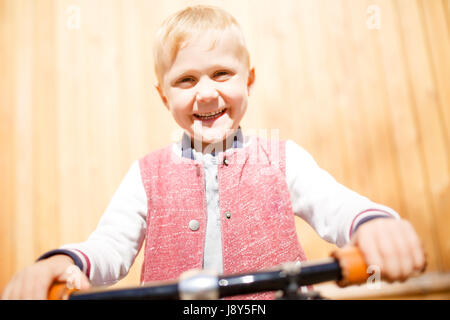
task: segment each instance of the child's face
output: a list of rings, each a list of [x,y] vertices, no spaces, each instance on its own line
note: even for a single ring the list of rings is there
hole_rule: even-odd
[[[254,69],[250,70],[239,54],[238,46],[232,30],[225,30],[222,37],[218,39],[211,33],[205,33],[190,41],[188,45],[179,50],[174,62],[164,75],[162,82],[157,88],[164,103],[178,124],[193,138],[202,140],[204,149],[208,144],[223,141],[230,133],[238,128],[247,108],[249,89],[254,81]],[[216,45],[211,49],[212,43],[216,39]]]

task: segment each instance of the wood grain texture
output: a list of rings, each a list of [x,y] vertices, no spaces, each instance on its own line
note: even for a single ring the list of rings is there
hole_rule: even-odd
[[[0,0],[0,180],[0,252],[2,267],[0,274],[0,292],[15,272],[30,264],[43,252],[64,244],[85,240],[94,229],[120,182],[134,160],[179,138],[180,132],[156,93],[152,51],[153,38],[158,26],[167,15],[190,4],[206,3],[220,6],[232,13],[241,23],[256,71],[256,83],[251,93],[249,108],[241,126],[249,132],[293,140],[311,153],[319,164],[343,184],[373,200],[392,207],[413,224],[423,241],[428,254],[430,271],[450,271],[450,243],[447,233],[450,216],[450,0],[282,0],[276,5],[271,1],[206,0],[202,1],[180,0],[160,1],[132,0]],[[296,219],[298,235],[310,260],[326,256],[336,247],[320,239],[304,221]],[[142,256],[141,252],[127,277],[115,286],[138,285]]]

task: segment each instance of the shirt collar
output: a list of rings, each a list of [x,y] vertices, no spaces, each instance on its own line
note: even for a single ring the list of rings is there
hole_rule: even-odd
[[[188,158],[192,160],[196,160],[195,159],[190,137],[185,131],[183,134],[181,146],[182,148],[182,157]],[[233,140],[232,148],[242,148],[243,146],[243,137],[242,132],[240,127],[239,127],[234,135]],[[215,156],[215,154],[213,151],[212,155]]]

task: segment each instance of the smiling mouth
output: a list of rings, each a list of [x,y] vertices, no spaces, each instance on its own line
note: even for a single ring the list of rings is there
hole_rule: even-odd
[[[203,120],[209,120],[217,118],[224,114],[226,110],[226,108],[224,108],[217,111],[212,112],[208,113],[198,114],[194,114],[194,116],[196,119]]]

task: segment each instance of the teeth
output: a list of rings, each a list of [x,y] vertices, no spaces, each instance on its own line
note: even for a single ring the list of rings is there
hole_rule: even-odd
[[[202,118],[211,118],[223,112],[226,109],[221,109],[221,110],[213,112],[201,114],[193,114],[196,116]]]

